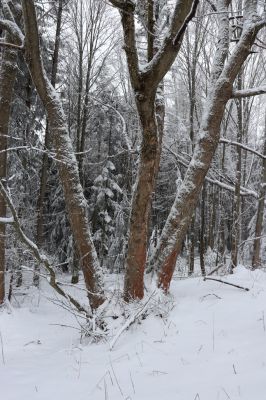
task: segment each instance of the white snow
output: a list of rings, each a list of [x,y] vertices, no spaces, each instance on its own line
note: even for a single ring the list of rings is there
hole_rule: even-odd
[[[132,324],[118,339],[112,351],[109,344],[127,320],[121,316],[115,320],[110,317],[108,322],[111,328],[107,341],[94,344],[80,343],[79,326],[74,316],[48,299],[56,296],[43,281],[41,295],[36,289],[23,293],[17,293],[11,312],[3,309],[0,313],[0,377],[1,399],[6,400],[74,400],[117,400],[121,399],[154,400],[266,400],[266,330],[264,321],[266,309],[266,274],[262,271],[252,272],[242,267],[238,267],[234,275],[222,278],[250,288],[249,292],[215,282],[209,281],[203,282],[202,278],[193,278],[174,281],[171,287],[171,296],[162,296],[149,315],[138,323]],[[137,308],[142,305],[134,304],[127,308],[137,313]],[[108,310],[110,316],[115,314],[118,308]],[[77,328],[64,327],[56,324],[67,325]]]

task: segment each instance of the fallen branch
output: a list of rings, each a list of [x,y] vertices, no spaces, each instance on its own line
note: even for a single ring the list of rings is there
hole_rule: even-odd
[[[248,288],[246,288],[242,286],[231,283],[221,280],[214,278],[204,277],[203,279],[204,281],[209,280],[216,281],[220,283],[223,283],[228,285],[233,286],[237,288],[242,289],[246,291],[247,291],[251,290]]]
[[[218,266],[207,274],[207,276],[211,276],[212,275],[216,272],[222,267],[225,265],[223,264],[219,264]]]
[[[117,341],[124,331],[128,329],[138,318],[144,314],[147,309],[147,307],[154,294],[156,290],[151,294],[151,295],[143,306],[137,313],[130,317],[117,333],[110,343],[110,351],[112,351]]]

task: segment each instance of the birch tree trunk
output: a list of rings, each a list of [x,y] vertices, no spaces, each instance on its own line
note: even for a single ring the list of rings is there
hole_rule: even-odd
[[[35,8],[33,0],[22,0],[25,31],[25,58],[38,93],[46,109],[52,143],[55,149],[60,177],[64,192],[66,204],[74,239],[77,245],[81,262],[86,286],[91,307],[94,311],[105,300],[103,292],[103,285],[101,272],[93,242],[91,236],[87,214],[87,203],[84,196],[82,187],[80,183],[77,163],[67,128],[67,120],[62,107],[61,102],[54,88],[47,77],[44,69],[42,63],[39,45],[39,39]]]
[[[198,200],[199,194],[219,141],[220,127],[226,105],[232,94],[232,85],[243,64],[250,53],[251,47],[259,30],[265,25],[265,21],[258,16],[256,10],[257,2],[245,2],[245,15],[243,29],[240,39],[225,64],[225,61],[228,56],[229,32],[228,9],[231,0],[219,0],[218,4],[219,20],[220,29],[216,54],[213,67],[211,84],[212,88],[207,100],[201,124],[199,135],[199,139],[184,179],[178,191],[173,205],[167,220],[154,256],[154,263],[158,270],[158,286],[167,292],[169,288],[176,262],[176,258],[180,253],[183,240],[185,236]]]

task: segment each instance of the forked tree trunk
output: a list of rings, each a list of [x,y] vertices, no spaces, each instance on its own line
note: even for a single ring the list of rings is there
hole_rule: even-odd
[[[184,32],[188,23],[192,18],[197,8],[198,0],[191,0],[184,2],[177,2],[169,29],[159,50],[154,52],[154,40],[153,36],[155,15],[154,10],[154,1],[147,0],[149,33],[148,38],[148,61],[146,70],[140,70],[136,43],[134,9],[136,5],[130,0],[123,1],[119,0],[109,0],[112,4],[120,9],[122,23],[124,34],[125,49],[131,82],[135,95],[137,108],[142,132],[142,140],[137,177],[134,189],[129,227],[129,235],[125,277],[124,296],[125,301],[137,298],[142,298],[144,293],[144,269],[146,264],[148,231],[148,225],[152,199],[160,157],[160,136],[157,124],[155,108],[155,99],[158,86],[173,63],[180,48]]]
[[[7,47],[3,49],[1,58],[0,79],[0,178],[4,185],[7,177],[7,148],[9,128],[9,123],[13,90],[17,72],[17,49]],[[19,46],[22,42],[19,31],[14,21],[10,20],[12,18],[7,5],[3,4],[3,13],[7,20],[8,21],[0,21],[0,27],[7,30],[5,41],[8,43],[13,43]],[[6,226],[3,222],[0,226],[0,305],[5,301],[5,272],[6,260],[5,256],[6,240]],[[3,197],[0,194],[0,217],[6,217],[6,203]],[[9,24],[13,31],[13,33],[8,31]]]
[[[33,0],[22,0],[25,31],[25,58],[34,83],[46,110],[52,142],[55,149],[60,177],[63,188],[73,236],[78,248],[79,254],[81,260],[84,277],[90,303],[92,309],[96,309],[105,300],[103,292],[103,285],[101,272],[93,242],[91,236],[87,214],[87,204],[79,178],[78,168],[72,145],[67,128],[67,122],[62,106],[61,102],[54,88],[50,82],[46,74],[42,64],[39,43],[38,29],[34,4]]]
[[[216,53],[212,75],[212,89],[208,97],[199,134],[199,139],[185,177],[178,192],[162,233],[160,241],[154,255],[155,264],[159,270],[158,277],[158,286],[167,292],[169,288],[176,262],[177,257],[181,251],[181,247],[197,203],[199,194],[213,157],[218,144],[219,138],[220,127],[226,105],[232,94],[232,85],[244,62],[250,53],[251,46],[254,42],[257,33],[265,24],[265,22],[254,22],[254,13],[256,16],[256,2],[251,4],[245,2],[246,18],[244,22],[243,32],[225,66],[224,65],[228,52],[229,33],[228,12],[229,0],[222,0],[218,1],[219,9],[220,28],[217,52]]]

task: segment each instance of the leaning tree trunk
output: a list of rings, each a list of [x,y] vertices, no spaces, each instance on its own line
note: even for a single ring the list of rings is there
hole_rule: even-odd
[[[7,148],[9,127],[9,123],[13,90],[17,72],[17,49],[10,47],[4,47],[1,58],[0,81],[0,179],[5,183],[7,176]],[[13,43],[19,47],[22,43],[22,37],[14,21],[10,21],[12,18],[9,8],[4,2],[2,6],[3,8],[3,13],[7,20],[0,20],[0,28],[7,30],[5,38],[5,43]],[[6,225],[3,223],[0,224],[0,305],[5,301],[5,269],[6,261],[5,257],[6,239]],[[3,197],[0,194],[0,217],[6,217],[6,203]]]
[[[87,204],[79,178],[78,168],[72,145],[67,128],[66,117],[63,110],[61,102],[54,88],[50,82],[46,74],[42,64],[39,43],[39,39],[35,8],[33,0],[22,0],[25,31],[25,58],[34,83],[46,110],[52,142],[54,146],[57,160],[60,177],[63,188],[73,236],[78,248],[80,258],[82,261],[82,268],[91,308],[95,309],[102,304],[104,300],[102,277],[101,272],[89,227],[89,223],[87,213]]]
[[[245,3],[246,14],[242,34],[225,66],[225,61],[228,54],[229,31],[228,10],[230,0],[219,0],[219,8],[220,28],[218,46],[214,62],[212,77],[212,89],[208,97],[200,129],[198,142],[184,179],[178,191],[173,205],[162,233],[160,241],[154,255],[154,263],[158,270],[158,286],[167,292],[169,288],[176,262],[177,256],[181,253],[182,242],[185,236],[198,200],[199,194],[218,144],[219,140],[220,127],[227,101],[233,96],[232,85],[244,62],[250,53],[250,49],[256,37],[257,32],[265,25],[265,21],[254,22],[254,18],[256,2],[251,4],[247,2]]]

